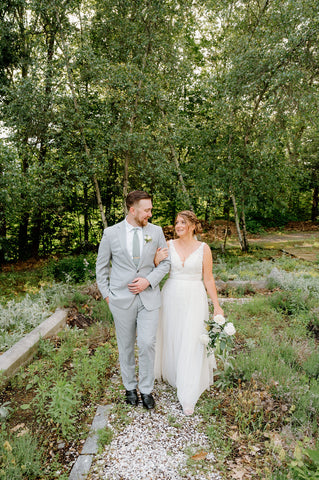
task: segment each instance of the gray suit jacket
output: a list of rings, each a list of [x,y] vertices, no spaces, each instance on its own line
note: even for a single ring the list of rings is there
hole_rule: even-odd
[[[109,297],[110,303],[120,308],[127,309],[132,303],[135,296],[128,290],[128,285],[135,277],[144,277],[150,282],[150,286],[140,293],[140,298],[144,306],[148,310],[153,310],[159,308],[161,304],[161,298],[160,294],[159,283],[169,270],[170,266],[170,262],[169,258],[163,261],[155,268],[154,262],[154,258],[157,248],[167,246],[162,229],[158,226],[149,223],[143,229],[144,244],[142,253],[138,267],[136,267],[128,252],[126,242],[126,231],[125,220],[119,223],[105,229],[99,248],[96,266],[96,277],[98,286],[103,298]],[[150,241],[145,241],[146,236]]]

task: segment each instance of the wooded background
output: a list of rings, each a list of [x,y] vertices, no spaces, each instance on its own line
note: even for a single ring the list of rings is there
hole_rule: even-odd
[[[98,245],[104,227],[123,218],[123,199],[129,190],[144,189],[154,195],[154,217],[161,226],[172,224],[177,210],[191,207],[199,217],[209,222],[222,218],[236,220],[242,234],[241,243],[245,249],[245,232],[269,226],[280,226],[291,220],[318,220],[319,146],[318,84],[319,78],[319,5],[317,0],[147,0],[6,0],[0,0],[0,115],[1,127],[0,150],[0,262],[56,253],[71,253]]]

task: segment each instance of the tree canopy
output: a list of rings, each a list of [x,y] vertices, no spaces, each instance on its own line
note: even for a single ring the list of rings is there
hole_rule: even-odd
[[[154,195],[154,214],[161,225],[172,223],[177,211],[183,208],[192,208],[199,217],[209,221],[220,218],[235,218],[243,250],[247,248],[247,231],[263,226],[282,225],[289,220],[318,220],[319,157],[318,83],[319,77],[319,4],[314,0],[191,1],[181,0],[52,0],[0,0],[0,119],[1,125],[0,152],[0,261],[19,259],[60,252],[74,252],[97,245],[103,228],[121,219],[124,214],[123,198],[129,190],[144,189]]]

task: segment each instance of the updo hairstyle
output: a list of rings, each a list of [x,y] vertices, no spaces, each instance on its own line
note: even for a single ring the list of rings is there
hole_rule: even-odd
[[[195,235],[198,234],[202,233],[202,227],[200,221],[196,216],[193,211],[188,210],[184,210],[184,211],[179,212],[176,217],[175,222],[176,224],[177,217],[181,216],[182,217],[189,223],[195,226],[194,233]]]

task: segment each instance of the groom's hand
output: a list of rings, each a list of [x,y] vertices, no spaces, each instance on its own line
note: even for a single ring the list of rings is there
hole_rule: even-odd
[[[145,278],[141,277],[137,277],[131,282],[133,283],[128,284],[128,287],[131,293],[134,294],[138,294],[145,290],[150,284],[150,282]]]

